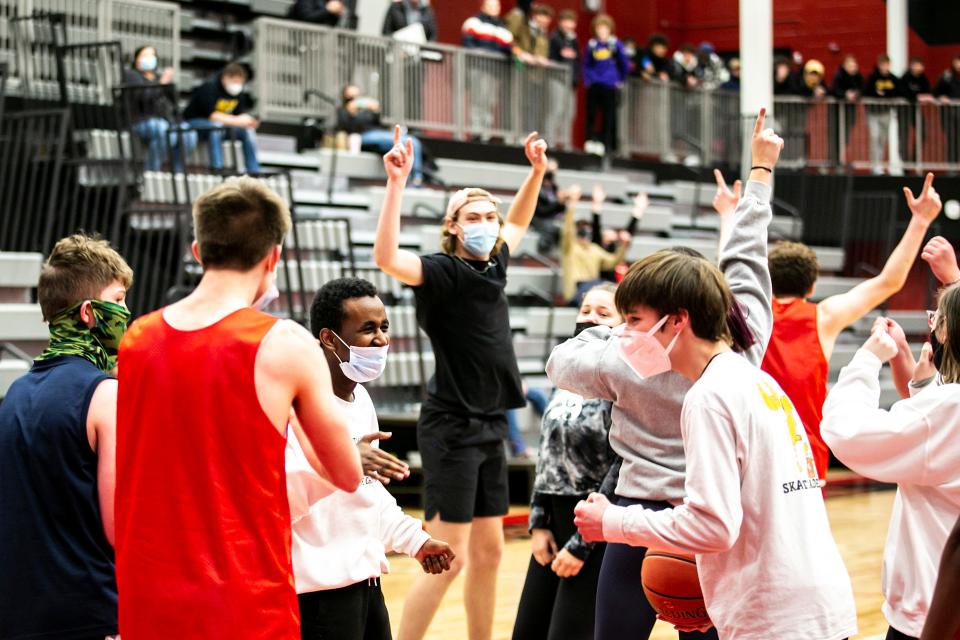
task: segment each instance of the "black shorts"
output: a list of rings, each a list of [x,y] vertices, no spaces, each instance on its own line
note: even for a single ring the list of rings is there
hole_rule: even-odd
[[[438,513],[442,522],[469,523],[476,517],[495,517],[507,514],[509,505],[506,453],[502,439],[466,444],[476,432],[501,433],[500,421],[479,420],[446,413],[424,412],[418,425],[418,445],[422,460],[425,488],[424,509],[427,522]]]

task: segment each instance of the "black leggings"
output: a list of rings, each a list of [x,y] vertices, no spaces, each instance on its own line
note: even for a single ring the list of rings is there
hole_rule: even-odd
[[[607,545],[603,560],[597,594],[596,640],[644,640],[648,639],[656,620],[656,613],[647,600],[642,588],[640,576],[646,548],[612,543]],[[616,503],[621,506],[641,504],[646,508],[654,510],[663,510],[671,507],[670,503],[618,498]],[[682,640],[717,640],[718,636],[715,627],[706,632],[680,632],[677,636]]]
[[[298,594],[301,620],[301,640],[388,640],[392,638],[388,613],[378,579],[370,581],[364,581],[342,588]]]
[[[886,636],[886,640],[918,640],[917,638],[907,635],[897,630],[891,626],[888,630],[888,632]]]
[[[588,139],[599,141],[605,145],[606,152],[610,153],[616,150],[618,140],[617,111],[618,89],[597,84],[593,84],[587,89],[586,102],[586,122]],[[600,121],[599,125],[595,123],[599,115]]]
[[[601,543],[595,546],[578,574],[574,577],[561,579],[547,566],[541,566],[531,555],[513,632],[513,640],[592,640],[594,631],[596,591],[605,545]],[[587,496],[550,496],[553,517],[550,529],[560,549],[575,532],[573,511],[578,501]]]

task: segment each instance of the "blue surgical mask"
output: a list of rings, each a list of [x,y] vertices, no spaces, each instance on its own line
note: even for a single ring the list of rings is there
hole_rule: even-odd
[[[347,378],[358,383],[364,383],[374,380],[380,376],[385,369],[389,345],[365,347],[350,346],[334,332],[334,334],[341,343],[348,347],[350,353],[348,361],[344,362],[337,356],[342,371]]]
[[[156,56],[144,56],[140,58],[139,67],[140,71],[151,72],[157,69],[157,60]]]
[[[467,225],[459,225],[463,232],[463,243],[466,250],[471,254],[478,257],[487,256],[493,249],[499,237],[500,231],[500,226],[498,222],[486,222]]]

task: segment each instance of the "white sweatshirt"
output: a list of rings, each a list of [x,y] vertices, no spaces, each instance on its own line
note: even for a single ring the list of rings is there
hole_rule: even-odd
[[[706,607],[721,640],[840,640],[856,634],[856,612],[850,580],[831,533],[809,444],[798,416],[776,381],[744,358],[731,352],[716,356],[686,395],[680,419],[686,458],[686,498],[681,506],[657,512],[638,506],[608,508],[603,517],[603,537],[609,541],[697,554],[697,565]]]
[[[296,590],[301,593],[340,588],[390,572],[385,551],[391,550],[414,556],[430,537],[423,529],[421,521],[404,514],[393,497],[380,482],[365,476],[358,489],[352,493],[336,490],[312,469],[292,431],[288,431],[286,454],[287,488],[292,520],[292,556]],[[379,429],[373,402],[361,384],[356,386],[353,403],[337,399],[346,414],[352,438],[356,440]]]
[[[929,608],[946,539],[960,514],[960,384],[931,384],[912,397],[898,402],[888,411],[878,408],[880,396],[879,374],[882,364],[874,354],[861,348],[841,373],[825,402],[821,432],[826,443],[841,461],[856,472],[879,481],[899,483],[884,553],[882,584],[885,601],[882,611],[890,625],[906,635],[919,637]]]

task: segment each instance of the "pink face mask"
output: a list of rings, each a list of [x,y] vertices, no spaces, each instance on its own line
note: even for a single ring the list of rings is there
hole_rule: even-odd
[[[618,338],[621,357],[640,379],[646,379],[670,371],[672,367],[669,355],[680,333],[676,334],[667,347],[663,347],[654,335],[666,322],[669,316],[664,316],[648,332],[630,332],[624,331]]]

